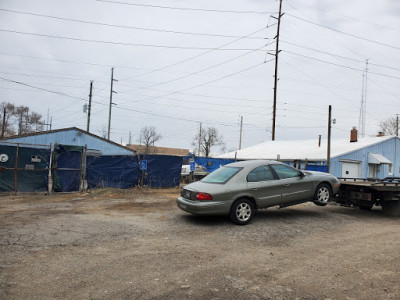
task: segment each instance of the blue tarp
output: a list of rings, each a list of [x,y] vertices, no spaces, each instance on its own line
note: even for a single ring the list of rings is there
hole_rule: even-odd
[[[62,145],[57,145],[54,150],[55,154],[55,162],[54,162],[56,169],[54,172],[54,179],[53,183],[54,187],[54,191],[59,192],[64,192],[79,191],[80,180],[81,174],[81,160],[83,147]]]
[[[146,186],[160,188],[174,187],[179,186],[180,182],[181,171],[183,159],[184,158],[176,156],[158,155],[148,155],[140,160],[147,160],[147,170],[143,172],[148,175],[143,179],[143,184]]]
[[[235,162],[235,160],[231,159],[208,158],[206,157],[195,157],[195,163],[202,166],[204,170],[208,172],[212,172],[219,168],[221,166],[231,163]]]
[[[328,171],[328,167],[325,165],[307,165],[306,168],[306,170],[313,171],[325,172],[326,174]]]
[[[48,168],[50,156],[50,149],[33,148],[21,146],[16,146],[0,145],[0,155],[2,155],[4,161],[0,163],[0,191],[5,192],[15,191],[15,166],[16,160],[18,161],[17,166],[17,186],[16,190],[19,192],[27,192],[46,191],[47,189]],[[6,167],[9,170],[5,170]]]
[[[132,188],[138,184],[139,174],[138,161],[136,156],[107,156],[93,157],[89,156],[87,159],[87,179],[89,188],[107,187],[118,188]]]

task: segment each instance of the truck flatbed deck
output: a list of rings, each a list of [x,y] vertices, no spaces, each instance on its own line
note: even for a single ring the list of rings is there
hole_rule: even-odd
[[[362,209],[368,210],[375,206],[381,206],[384,213],[393,216],[400,216],[400,178],[396,177],[390,177],[382,180],[374,179],[344,178],[338,178],[341,184],[339,194],[336,200],[337,203],[348,206],[356,206]]]

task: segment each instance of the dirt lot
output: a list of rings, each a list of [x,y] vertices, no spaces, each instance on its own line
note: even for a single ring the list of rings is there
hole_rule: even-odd
[[[364,211],[332,205],[321,207],[308,203],[283,209],[274,208],[258,212],[252,223],[246,226],[235,226],[225,217],[195,217],[181,211],[175,205],[178,189],[166,190],[105,190],[81,194],[0,196],[0,299],[234,299],[400,299],[400,219],[382,215],[381,210]]]

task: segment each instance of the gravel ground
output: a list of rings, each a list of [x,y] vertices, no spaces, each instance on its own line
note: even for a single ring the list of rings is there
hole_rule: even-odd
[[[177,189],[161,190],[101,190],[88,193],[76,194],[0,196],[0,299],[231,299],[400,299],[400,219],[384,216],[379,209],[365,211],[333,205],[318,207],[311,203],[307,203],[282,209],[273,208],[258,212],[250,225],[235,226],[225,217],[196,217],[179,210],[176,206]]]

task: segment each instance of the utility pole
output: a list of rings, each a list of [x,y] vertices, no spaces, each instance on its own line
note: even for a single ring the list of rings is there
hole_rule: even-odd
[[[399,136],[399,114],[397,114],[396,117],[396,136]]]
[[[115,104],[112,101],[112,97],[113,93],[117,93],[113,91],[113,82],[116,81],[118,81],[113,78],[113,72],[114,68],[112,68],[111,71],[111,84],[110,97],[109,112],[108,129],[108,138],[106,139],[110,140],[110,136],[111,120],[111,114],[112,104]]]
[[[329,174],[330,170],[330,166],[331,150],[331,113],[332,109],[330,104],[329,106],[328,123],[328,135],[327,152],[327,171]]]
[[[198,156],[200,156],[201,146],[202,130],[202,124],[200,121],[200,125],[199,138],[198,152]]]
[[[131,145],[131,131],[129,131],[129,145]]]
[[[274,89],[273,110],[273,114],[272,135],[272,141],[276,140],[275,139],[275,134],[276,114],[276,109],[277,91],[278,71],[278,55],[280,51],[279,48],[279,42],[280,22],[281,18],[283,15],[282,13],[281,15],[282,0],[280,0],[279,11],[278,17],[277,20],[278,20],[276,40],[275,63],[274,84]]]
[[[47,115],[46,124],[44,125],[48,126],[46,128],[47,132],[49,129],[49,109],[48,107]]]
[[[1,138],[5,138],[4,137],[6,122],[6,107],[4,104],[3,112],[3,116],[2,129]]]
[[[241,150],[242,138],[242,134],[243,120],[243,116],[241,116],[240,131],[239,147],[239,150]]]
[[[90,82],[90,86],[89,103],[88,111],[87,122],[87,132],[89,132],[90,122],[91,109],[92,93],[93,81]]]

